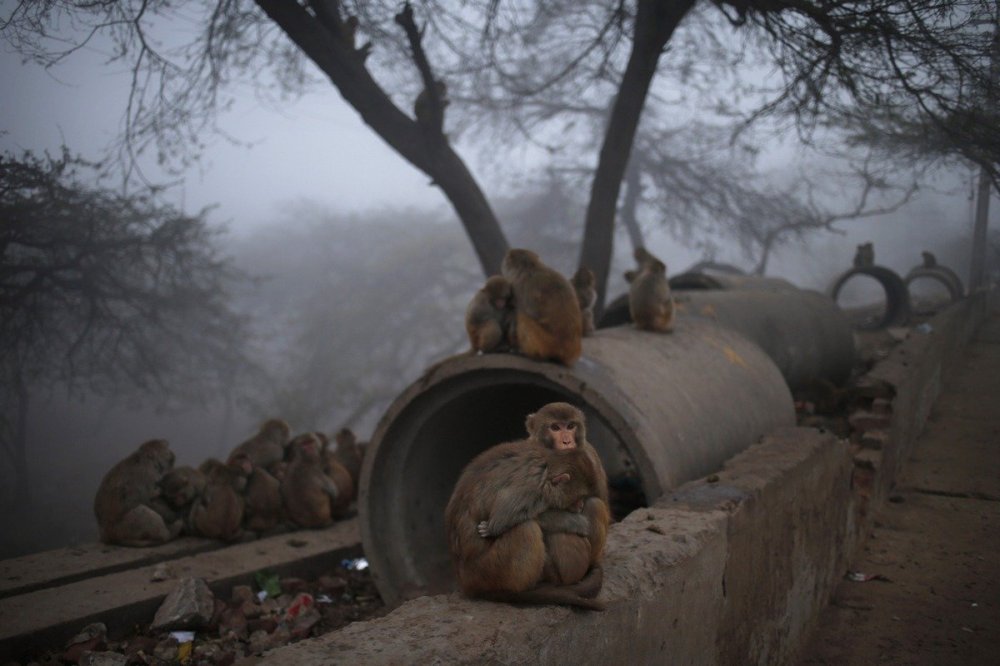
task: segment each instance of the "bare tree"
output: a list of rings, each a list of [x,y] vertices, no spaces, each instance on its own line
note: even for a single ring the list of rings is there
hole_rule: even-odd
[[[42,1],[18,4],[3,26],[3,33],[18,50],[45,63],[56,63],[80,45],[79,36],[66,47],[49,39],[65,17],[86,36],[109,33],[115,44],[114,58],[129,63],[135,76],[126,125],[126,147],[154,145],[165,161],[189,153],[185,149],[213,120],[224,84],[240,77],[257,78],[262,65],[287,89],[296,89],[309,75],[295,54],[304,54],[389,145],[432,178],[453,204],[487,273],[496,272],[507,242],[476,180],[452,148],[442,120],[447,100],[437,82],[447,77],[451,110],[476,93],[529,129],[532,120],[557,124],[568,101],[602,95],[609,110],[594,168],[579,261],[595,270],[602,302],[609,268],[618,195],[637,128],[657,73],[667,68],[687,77],[686,69],[697,70],[699,51],[684,46],[722,41],[698,29],[717,30],[717,22],[702,22],[703,17],[717,8],[748,42],[756,42],[783,74],[769,99],[749,119],[780,113],[794,118],[804,137],[833,113],[884,100],[928,117],[964,108],[967,82],[982,90],[993,89],[986,53],[991,33],[980,25],[997,17],[991,0],[718,0],[698,3],[694,0],[582,0],[457,3],[428,0],[420,2],[422,26],[408,2],[400,6],[394,1],[256,0],[257,10],[238,0],[178,4],[160,0],[103,3]],[[406,78],[397,95],[423,94],[428,110],[425,123],[405,113],[376,81],[366,62],[372,54],[396,65],[381,69],[385,79]],[[189,22],[193,40],[169,49],[149,36],[154,24],[171,20]],[[358,46],[357,29],[375,41]],[[731,59],[716,62],[716,70],[733,69]],[[542,142],[556,137],[551,124]],[[692,32],[684,36],[681,23],[691,23]],[[413,64],[400,68],[401,55]]]
[[[32,392],[64,388],[72,394],[86,392],[107,395],[134,388],[145,392],[155,405],[186,400],[207,400],[228,387],[222,381],[251,372],[252,365],[242,353],[246,321],[227,306],[227,286],[235,275],[215,248],[215,236],[202,215],[188,216],[157,202],[154,193],[126,195],[79,183],[77,172],[89,166],[67,155],[44,159],[28,154],[21,157],[0,156],[0,319],[0,344],[4,350],[0,366],[2,377],[0,446],[14,469],[17,501],[27,500],[31,485],[26,464],[27,416]]]

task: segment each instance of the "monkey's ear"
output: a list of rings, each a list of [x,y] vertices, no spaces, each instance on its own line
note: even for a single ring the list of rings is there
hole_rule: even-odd
[[[535,420],[538,414],[534,413],[531,413],[526,417],[525,426],[527,431],[529,435],[533,435],[534,431]]]

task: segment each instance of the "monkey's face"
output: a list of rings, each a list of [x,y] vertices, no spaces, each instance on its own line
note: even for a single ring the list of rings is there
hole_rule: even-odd
[[[300,457],[312,461],[319,461],[319,453],[320,441],[315,435],[311,434],[298,436],[290,445],[293,449],[293,455],[296,459]]]
[[[546,431],[543,437],[546,437],[551,448],[558,450],[569,450],[577,447],[576,436],[577,424],[573,421],[552,421],[548,423]]]

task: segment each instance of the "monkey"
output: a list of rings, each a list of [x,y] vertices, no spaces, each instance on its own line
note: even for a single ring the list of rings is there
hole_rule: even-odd
[[[347,469],[354,484],[355,488],[359,488],[360,474],[366,443],[357,441],[356,436],[351,429],[344,427],[335,434],[336,450],[330,454]]]
[[[204,474],[191,466],[183,466],[170,469],[159,482],[163,499],[175,513],[183,520],[185,532],[189,534],[193,532],[189,517],[191,508],[195,502],[204,492],[207,482]]]
[[[228,541],[234,541],[243,535],[242,524],[245,511],[245,500],[243,494],[246,488],[248,478],[253,469],[253,465],[248,454],[242,453],[230,457],[230,461],[225,464],[214,458],[207,459],[199,467],[199,471],[206,477],[206,485],[203,494],[192,506],[189,519],[193,532],[200,536]]]
[[[414,103],[414,115],[418,123],[423,125],[432,127],[436,124],[432,116],[431,92],[425,87],[418,95]],[[434,83],[434,91],[440,104],[440,110],[442,114],[450,102],[447,97],[447,87],[445,82],[437,79]]]
[[[495,446],[476,456],[462,471],[446,507],[445,518],[448,541],[460,588],[467,596],[519,603],[562,604],[603,611],[604,605],[592,598],[598,593],[602,579],[599,567],[589,576],[573,585],[555,585],[545,581],[546,549],[542,528],[537,519],[549,509],[575,511],[592,492],[591,483],[595,473],[589,456],[582,450],[555,451],[539,446],[526,446],[524,440]],[[488,537],[482,535],[484,521]]]
[[[356,498],[357,481],[346,467],[342,464],[333,451],[329,451],[330,440],[324,433],[315,433],[321,444],[321,460],[323,473],[332,481],[337,490],[337,497],[331,500],[331,515],[335,518],[344,517],[351,503]]]
[[[503,276],[495,275],[488,278],[483,287],[477,291],[467,306],[465,317],[465,326],[470,344],[469,356],[479,352],[486,353],[501,350],[507,343],[507,332],[512,313],[512,291],[510,283]]]
[[[666,265],[641,246],[635,249],[634,256],[639,266],[637,271],[626,273],[626,279],[630,282],[629,297],[629,308],[631,319],[638,329],[665,333],[672,330],[674,311],[674,304],[666,274]]]
[[[581,311],[584,337],[595,332],[594,308],[597,298],[597,294],[595,286],[596,282],[593,271],[586,267],[581,266],[574,275],[571,281],[577,296]]]
[[[245,508],[243,525],[248,529],[257,532],[266,532],[278,526],[284,520],[284,507],[280,487],[280,481],[264,468],[254,466],[247,479],[244,495]]]
[[[142,443],[138,449],[112,467],[104,476],[95,495],[94,512],[98,523],[101,541],[105,543],[132,546],[151,546],[168,542],[179,535],[183,524],[168,512],[159,483],[165,474],[172,469],[175,457],[166,440],[156,439]]]
[[[342,493],[333,481],[323,473],[320,449],[321,439],[313,433],[305,433],[294,438],[290,444],[291,458],[281,483],[281,493],[288,517],[297,525],[308,528],[315,528],[330,525],[333,520],[333,503],[337,502]]]
[[[288,444],[290,436],[290,428],[287,422],[281,419],[270,419],[262,424],[257,434],[237,446],[230,454],[227,460],[227,464],[242,454],[247,456],[252,466],[267,468],[273,464],[282,461],[285,456],[285,449]]]
[[[544,580],[558,584],[573,583],[583,578],[590,569],[601,565],[609,525],[611,520],[607,476],[596,450],[587,440],[585,418],[580,410],[566,402],[553,402],[527,416],[525,424],[529,436],[525,444],[558,451],[580,449],[588,456],[594,475],[591,484],[591,492],[578,513],[554,510],[547,511],[537,518],[544,534],[547,554]],[[479,525],[482,536],[491,536],[510,526],[494,521],[492,525]]]
[[[920,254],[922,254],[923,263],[923,267],[928,268],[934,268],[937,266],[937,262],[936,258],[934,254],[928,251],[924,251]]]
[[[873,246],[872,242],[867,242],[858,245],[853,261],[854,267],[869,267],[875,265],[875,258]]]
[[[514,297],[514,320],[511,341],[521,354],[537,360],[552,360],[570,366],[581,356],[582,348],[583,321],[578,299],[572,285],[565,277],[542,263],[537,254],[525,249],[510,249],[502,261],[502,274],[511,284]]]

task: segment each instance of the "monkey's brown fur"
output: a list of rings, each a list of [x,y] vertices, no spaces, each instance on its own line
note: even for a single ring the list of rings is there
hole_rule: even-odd
[[[640,246],[634,253],[640,269],[630,275],[626,273],[626,279],[630,278],[629,307],[630,315],[635,326],[640,329],[658,332],[668,332],[672,330],[674,311],[674,304],[666,274],[666,265]]]
[[[328,476],[324,475],[320,450],[321,440],[315,433],[306,433],[296,437],[289,445],[292,457],[281,483],[281,492],[287,514],[292,521],[301,527],[314,528],[330,525],[333,519],[333,504],[341,494],[340,490]]]
[[[543,531],[536,518],[549,509],[569,510],[578,507],[592,491],[589,482],[595,475],[590,459],[582,450],[552,451],[539,446],[526,446],[524,440],[495,446],[483,452],[471,461],[462,472],[447,506],[445,516],[449,545],[461,590],[470,596],[510,602],[571,605],[596,610],[603,609],[603,604],[587,597],[596,595],[601,581],[595,591],[587,580],[574,586],[557,586],[543,583],[546,565],[546,549]],[[480,524],[484,522],[513,526],[494,537],[483,538],[480,533]]]
[[[934,254],[928,251],[922,251],[923,266],[926,268],[933,268],[937,266],[937,262],[936,258]]]
[[[336,450],[330,454],[347,469],[354,483],[355,488],[359,487],[360,474],[366,443],[358,442],[355,434],[351,429],[344,427],[335,434]]]
[[[581,355],[583,326],[579,302],[573,287],[568,280],[556,271],[543,264],[535,253],[524,249],[510,249],[502,262],[502,274],[511,283],[514,295],[515,307],[514,329],[512,343],[524,355],[537,360],[550,360],[570,365]]]
[[[190,523],[193,532],[201,536],[228,541],[236,540],[243,535],[242,525],[245,509],[244,493],[248,477],[252,470],[252,464],[244,453],[231,458],[231,462],[223,463],[215,459],[207,459],[200,465],[199,470],[206,477],[206,486],[203,494],[192,506],[190,514]]]
[[[172,469],[166,473],[159,483],[164,500],[184,523],[185,532],[192,533],[189,517],[191,509],[197,499],[201,497],[206,487],[206,477],[198,470],[189,466],[181,466]]]
[[[853,261],[853,265],[856,267],[869,267],[875,265],[875,258],[873,244],[874,243],[868,242],[858,245]]]
[[[595,475],[591,482],[591,495],[587,499],[579,515],[556,511],[546,512],[541,521],[545,535],[548,557],[545,579],[556,584],[574,583],[584,577],[588,570],[601,564],[611,517],[609,508],[607,476],[597,452],[587,439],[585,417],[579,409],[565,402],[548,403],[525,419],[529,438],[528,443],[556,450],[581,449],[590,459]],[[575,520],[583,520],[582,528]]]
[[[247,480],[246,487],[244,493],[245,503],[244,524],[246,528],[258,532],[265,532],[278,526],[284,518],[284,507],[280,487],[280,481],[262,467],[254,467]]]
[[[594,312],[594,307],[597,298],[597,294],[595,286],[596,282],[594,274],[589,268],[581,266],[573,276],[571,282],[577,295],[581,311],[583,330],[584,337],[595,331]]]
[[[316,433],[321,443],[321,460],[323,473],[332,481],[337,490],[337,497],[331,500],[331,517],[336,518],[343,517],[347,512],[352,501],[356,498],[357,482],[350,472],[340,461],[333,451],[329,450],[330,439],[323,433]]]
[[[505,277],[497,275],[488,278],[485,284],[473,297],[467,307],[465,315],[465,325],[470,344],[470,355],[480,351],[484,353],[495,351],[506,345],[506,334],[511,316],[512,287]]]
[[[281,419],[270,419],[262,424],[257,434],[237,446],[229,455],[227,463],[231,462],[241,454],[246,455],[253,466],[267,468],[271,465],[284,459],[285,455],[285,449],[290,439],[290,428],[287,422]]]
[[[115,465],[105,474],[95,496],[94,511],[98,523],[101,542],[131,546],[150,546],[164,543],[176,537],[182,529],[182,520],[171,520],[161,496],[160,480],[173,467],[174,455],[165,440],[151,440],[142,444],[137,450]]]

